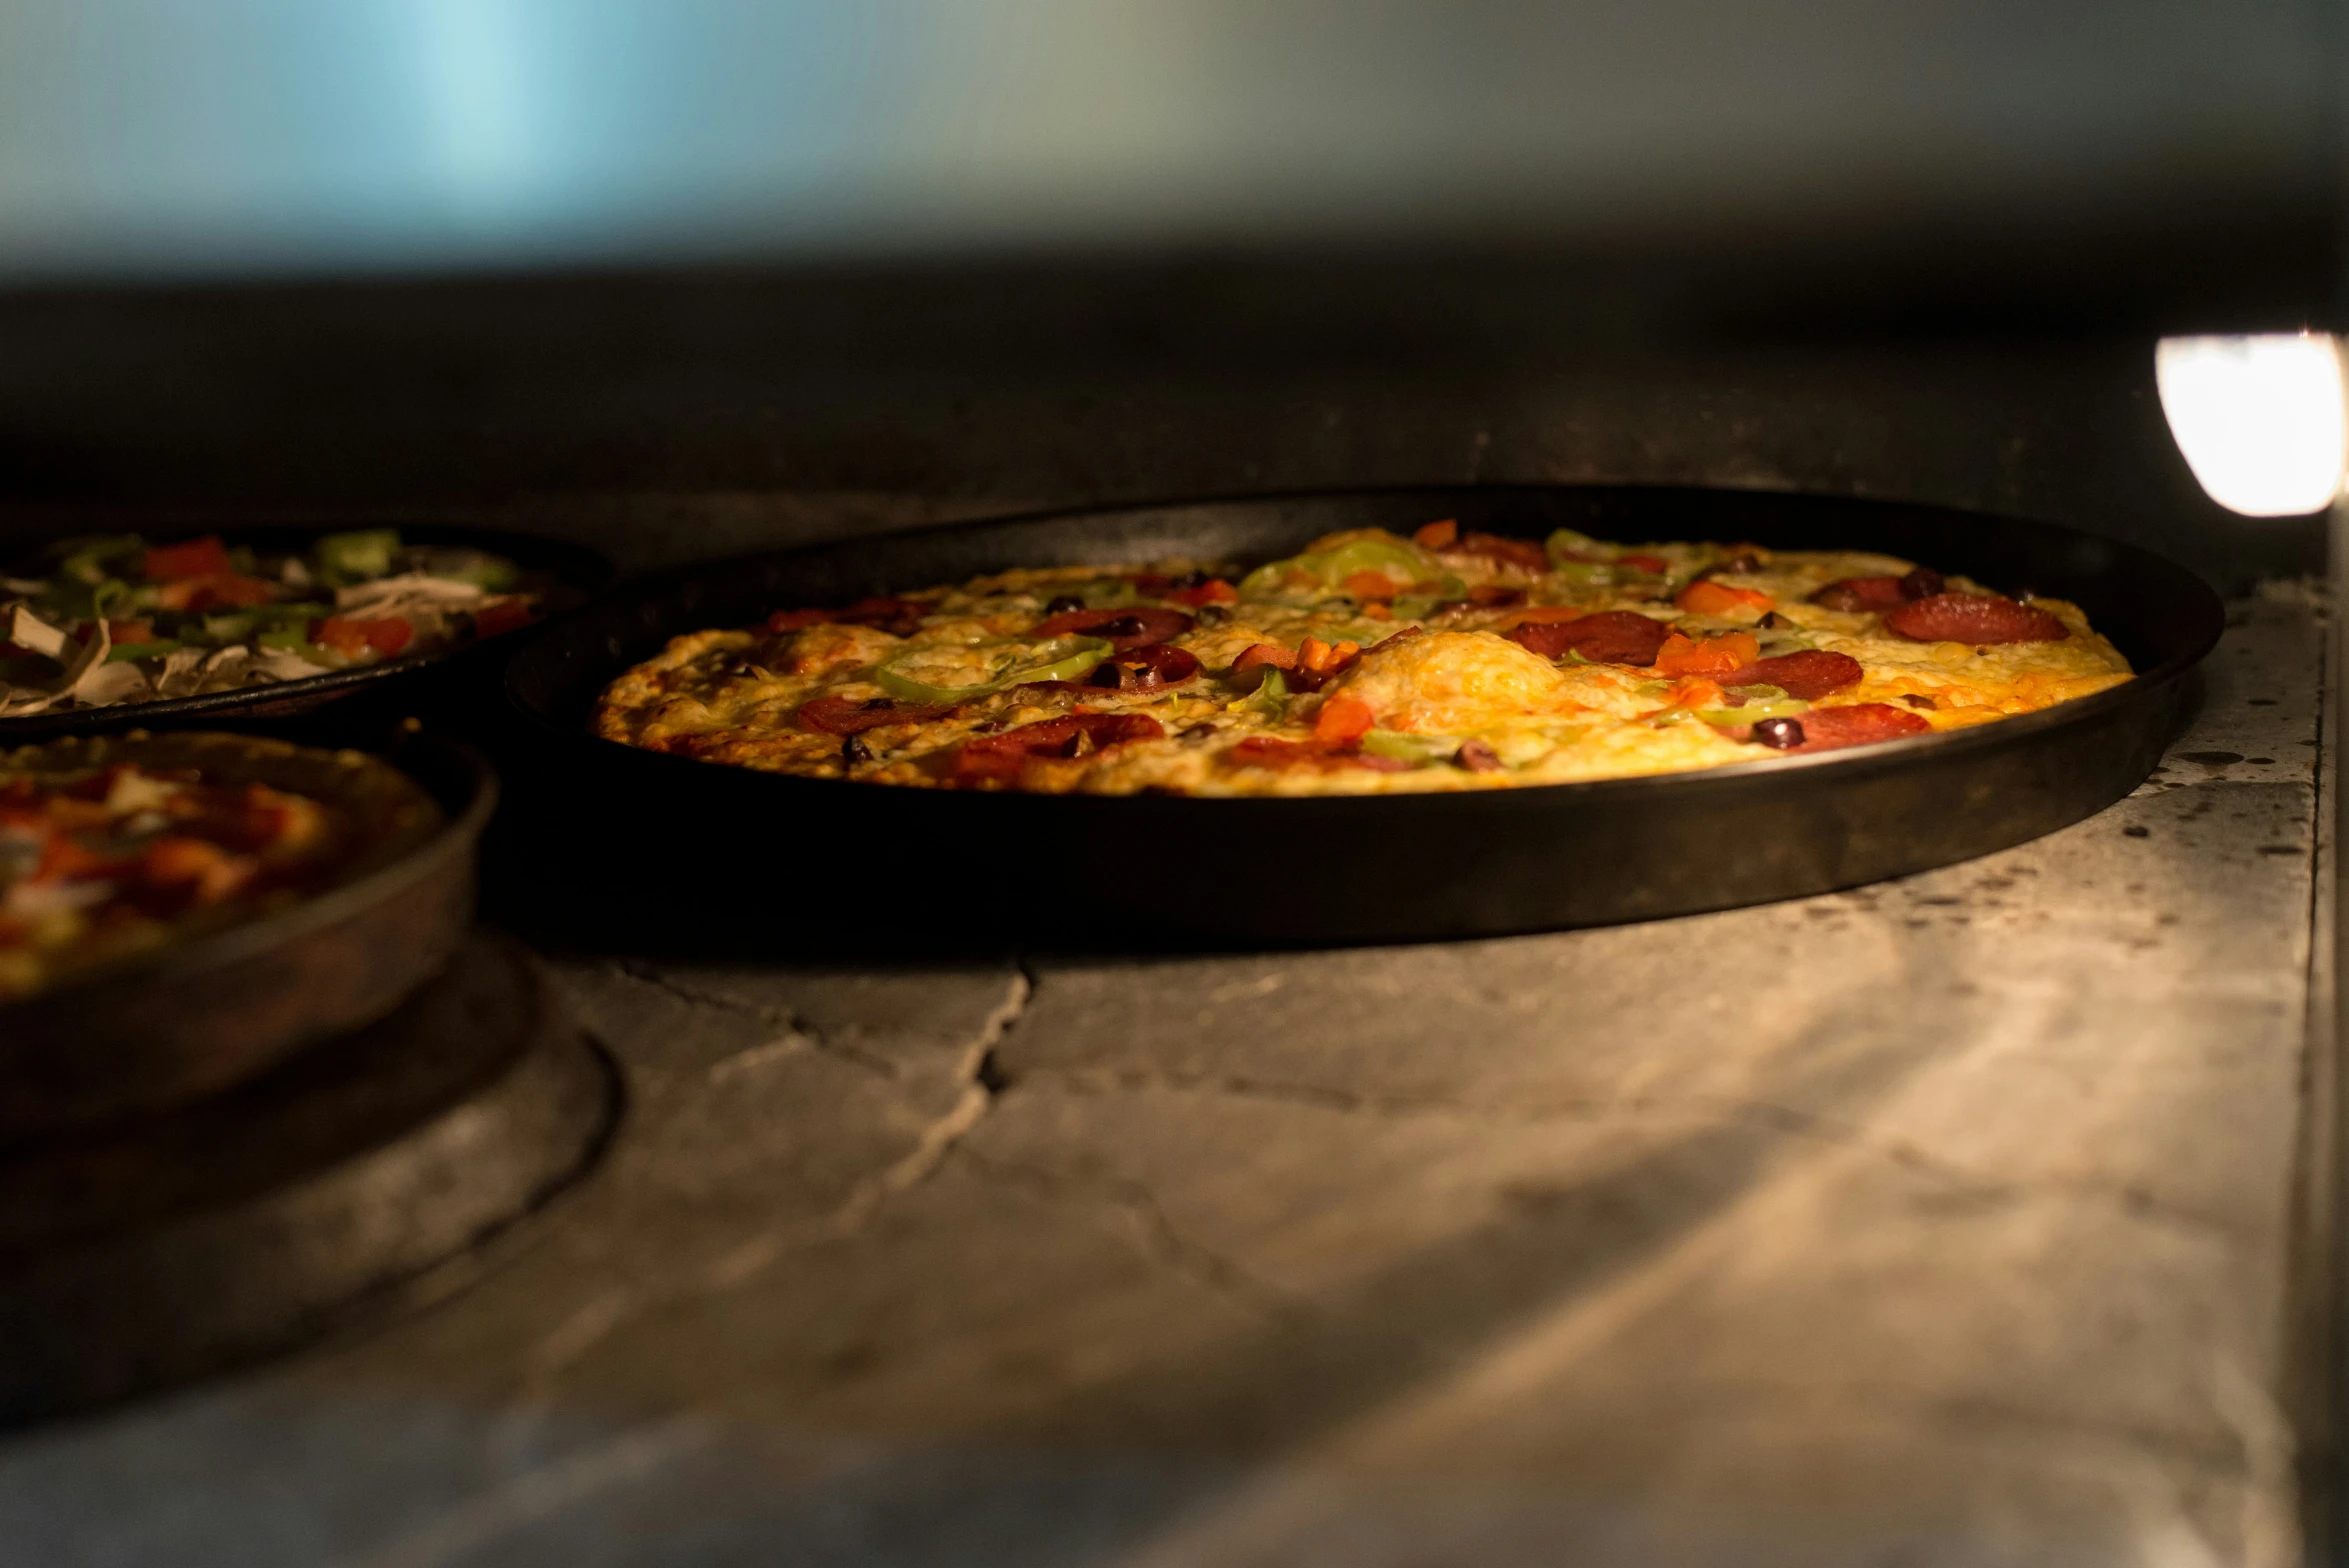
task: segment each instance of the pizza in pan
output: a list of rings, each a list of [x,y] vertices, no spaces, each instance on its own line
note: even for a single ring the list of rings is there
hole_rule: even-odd
[[[279,911],[369,871],[428,838],[442,818],[431,796],[390,764],[355,752],[328,752],[254,737],[200,733],[149,736],[135,731],[126,736],[66,740],[0,752],[0,1003],[16,1000],[84,974]]]
[[[2089,695],[2130,679],[2130,665],[2070,602],[2002,596],[1968,580],[1885,555],[1696,542],[1622,545],[1561,529],[1544,542],[1472,531],[1440,520],[1407,537],[1374,528],[1329,534],[1296,555],[1252,567],[1193,561],[1015,570],[831,609],[785,608],[754,627],[691,632],[610,684],[593,713],[595,732],[613,741],[714,762],[811,777],[909,786],[1219,796],[1363,794],[1504,787],[1666,773],[1847,748],[1986,723]]]
[[[549,588],[503,558],[477,549],[407,544],[393,529],[322,535],[301,552],[260,552],[210,536],[159,546],[131,534],[61,540],[0,580],[0,719],[201,695],[318,676],[336,670],[440,652],[528,625],[544,613]]]

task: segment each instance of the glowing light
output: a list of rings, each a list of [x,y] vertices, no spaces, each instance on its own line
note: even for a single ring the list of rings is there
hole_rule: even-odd
[[[2345,398],[2342,361],[2335,340],[2327,334],[2305,333],[2252,336],[2172,338],[2159,342],[2156,357],[2157,385],[2171,432],[2198,481],[2211,498],[2234,512],[2255,516],[2301,515],[2326,508],[2340,492],[2349,466],[2349,398]]]

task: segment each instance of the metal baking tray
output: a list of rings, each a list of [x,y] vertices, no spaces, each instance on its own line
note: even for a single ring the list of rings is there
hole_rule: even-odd
[[[508,667],[507,696],[542,741],[528,816],[542,832],[531,872],[547,895],[605,922],[658,911],[653,928],[794,930],[814,940],[855,928],[926,946],[961,926],[998,942],[1012,936],[1128,949],[1153,943],[1287,945],[1472,937],[1639,920],[1808,895],[1919,871],[2007,847],[2083,819],[2142,783],[2189,716],[2195,670],[2224,625],[2219,599],[2197,576],[2142,549],[2068,528],[1940,508],[1782,493],[1673,488],[1476,486],[1268,496],[1077,512],[854,540],[706,565],[648,580],[535,637]],[[1380,526],[1402,531],[1448,516],[1467,527],[1539,539],[1563,525],[1603,538],[1749,540],[1773,547],[1866,549],[1908,557],[2009,592],[2028,590],[2078,601],[2139,673],[2120,688],[1992,725],[1839,752],[1656,777],[1435,794],[1299,799],[1047,796],[912,789],[771,775],[624,747],[587,734],[588,708],[605,683],[680,632],[750,623],[777,607],[828,605],[1022,565],[1136,562],[1165,556],[1272,559],[1334,529]]]
[[[501,637],[291,681],[260,684],[223,692],[93,708],[80,708],[0,720],[0,747],[31,743],[64,735],[306,715],[361,695],[393,692],[410,698],[421,685],[494,684],[499,667],[521,638],[516,632]],[[406,543],[474,548],[494,553],[557,585],[549,618],[585,602],[611,584],[615,573],[609,560],[589,548],[557,540],[479,528],[345,520],[330,528],[265,527],[169,528],[145,526],[135,517],[116,517],[84,532],[139,532],[159,544],[217,531],[232,545],[279,552],[299,550],[323,533],[372,526],[396,527]]]
[[[90,973],[0,1008],[0,1139],[118,1122],[179,1104],[254,1076],[312,1044],[373,1022],[444,967],[473,920],[477,842],[496,804],[497,782],[479,755],[461,744],[420,733],[404,733],[383,754],[438,801],[445,818],[430,836],[352,880],[289,908]],[[163,743],[219,743],[226,751],[219,774],[304,789],[302,776],[266,759],[287,753],[286,743],[262,737],[173,734],[154,738]],[[111,754],[131,755],[142,736],[104,740]]]

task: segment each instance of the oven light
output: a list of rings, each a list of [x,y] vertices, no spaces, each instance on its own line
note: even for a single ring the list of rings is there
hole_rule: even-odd
[[[2349,463],[2349,402],[2345,402],[2342,362],[2333,336],[2303,331],[2295,334],[2167,338],[2157,345],[2156,370],[2160,399],[2173,437],[2207,495],[2234,512],[2254,516],[2300,515],[2323,510],[2340,493]]]

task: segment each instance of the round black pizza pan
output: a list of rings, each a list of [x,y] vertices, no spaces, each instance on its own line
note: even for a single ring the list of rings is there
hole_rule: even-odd
[[[58,711],[0,720],[0,747],[20,745],[64,735],[288,718],[371,695],[427,708],[437,695],[479,685],[494,687],[500,666],[522,638],[519,633],[301,679],[178,698]],[[611,561],[589,548],[559,540],[479,528],[388,523],[410,544],[474,548],[496,554],[557,586],[554,616],[591,599],[615,580]],[[370,525],[346,520],[329,529],[279,526],[193,530],[220,533],[230,544],[277,552],[297,551],[321,534]],[[110,519],[107,531],[140,533],[159,544],[191,536],[191,530],[142,527],[135,518]]]
[[[536,636],[508,667],[507,696],[542,739],[520,819],[534,829],[522,875],[540,909],[607,936],[740,933],[909,948],[1037,940],[1130,950],[1164,943],[1252,946],[1459,938],[1632,921],[1820,893],[1975,857],[2055,830],[2097,811],[2144,781],[2191,711],[2195,670],[2224,625],[2216,594],[2192,573],[2139,548],[2065,527],[1917,505],[1765,492],[1666,488],[1477,486],[1267,496],[1061,514],[854,540],[707,565],[645,581]],[[1174,556],[1263,560],[1342,527],[1409,528],[1451,516],[1467,527],[1540,539],[1561,525],[1617,540],[1695,539],[1886,551],[2001,588],[2073,599],[2130,659],[2138,678],[2098,695],[1992,725],[1835,753],[1658,777],[1439,794],[1302,799],[1047,796],[906,789],[769,775],[623,747],[587,734],[588,710],[605,683],[679,633],[750,622],[781,606],[826,605],[1022,565],[1132,562]]]
[[[478,841],[497,801],[497,781],[477,752],[459,743],[422,733],[401,733],[383,754],[435,797],[446,817],[428,839],[371,872],[295,906],[76,980],[0,1008],[0,1141],[130,1120],[206,1095],[265,1071],[311,1044],[374,1022],[443,968],[473,921]]]

